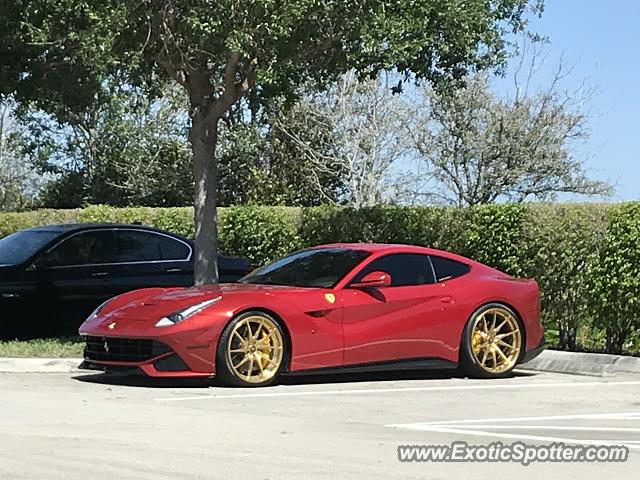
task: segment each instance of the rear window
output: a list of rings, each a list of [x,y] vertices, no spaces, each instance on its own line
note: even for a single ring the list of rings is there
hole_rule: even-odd
[[[435,256],[431,256],[431,260],[434,268],[437,280],[439,282],[462,276],[470,271],[469,265],[456,261],[442,257]]]
[[[0,239],[0,265],[13,265],[22,263],[37,253],[45,246],[59,236],[61,232],[42,230],[23,230],[4,237]]]

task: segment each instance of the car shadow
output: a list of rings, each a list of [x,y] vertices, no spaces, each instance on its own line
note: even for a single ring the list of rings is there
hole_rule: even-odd
[[[80,382],[106,385],[151,388],[207,388],[213,385],[213,379],[205,378],[189,379],[191,378],[152,378],[140,373],[90,373],[88,374],[81,374],[73,376],[72,379]]]
[[[390,382],[408,380],[432,380],[463,379],[468,378],[458,370],[450,370],[411,370],[375,372],[341,373],[340,372],[305,374],[288,374],[281,377],[277,384],[290,386],[299,385],[326,384],[361,383],[372,382]],[[162,389],[163,388],[231,388],[219,384],[215,378],[182,379],[178,378],[151,378],[142,374],[132,373],[92,373],[73,376],[74,380],[81,382],[106,385]],[[512,377],[527,377],[539,375],[538,373],[527,371],[515,371]]]
[[[310,374],[293,374],[285,375],[280,379],[279,384],[286,385],[321,384],[378,382],[388,382],[408,380],[432,380],[463,379],[468,378],[465,374],[455,369],[448,369],[446,370],[409,370],[343,373],[338,372]],[[526,377],[536,375],[535,373],[529,372],[515,371],[512,377]]]

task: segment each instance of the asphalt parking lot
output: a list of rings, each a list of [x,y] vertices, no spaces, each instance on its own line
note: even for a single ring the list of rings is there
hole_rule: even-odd
[[[196,383],[156,382],[128,377],[111,379],[89,374],[0,374],[0,479],[178,479],[252,478],[259,479],[300,478],[402,478],[473,479],[502,477],[558,479],[635,478],[640,467],[640,376],[593,377],[521,372],[511,379],[485,381],[467,379],[439,373],[291,378],[278,386],[259,389],[230,389]],[[446,444],[459,440],[481,445],[495,441],[546,444],[557,441],[581,444],[608,442],[627,445],[631,452],[627,463],[539,463],[525,466],[515,463],[399,463],[396,453],[399,444]]]

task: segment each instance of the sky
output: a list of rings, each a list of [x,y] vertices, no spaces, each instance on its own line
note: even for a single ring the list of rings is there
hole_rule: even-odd
[[[640,23],[640,0],[546,0],[544,13],[541,18],[531,18],[528,30],[548,37],[550,42],[545,48],[546,55],[545,66],[539,73],[538,81],[543,82],[550,79],[551,72],[562,57],[565,64],[573,68],[562,87],[572,91],[585,82],[596,91],[588,105],[591,136],[587,142],[576,147],[576,154],[585,158],[585,167],[590,177],[609,181],[616,189],[611,201],[640,200]],[[513,88],[513,83],[504,81],[501,88]]]

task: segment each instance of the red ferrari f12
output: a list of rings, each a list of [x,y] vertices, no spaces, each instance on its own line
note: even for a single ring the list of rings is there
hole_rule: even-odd
[[[151,288],[126,293],[103,304],[79,328],[86,341],[83,368],[104,370],[137,369],[152,377],[218,377],[223,383],[240,386],[258,386],[272,384],[281,374],[325,371],[330,368],[343,371],[418,368],[460,368],[471,376],[488,378],[508,375],[517,364],[535,357],[544,347],[543,330],[539,320],[539,289],[535,280],[515,278],[467,258],[434,249],[413,246],[378,244],[333,244],[302,250],[252,272],[237,283],[187,288]]]

